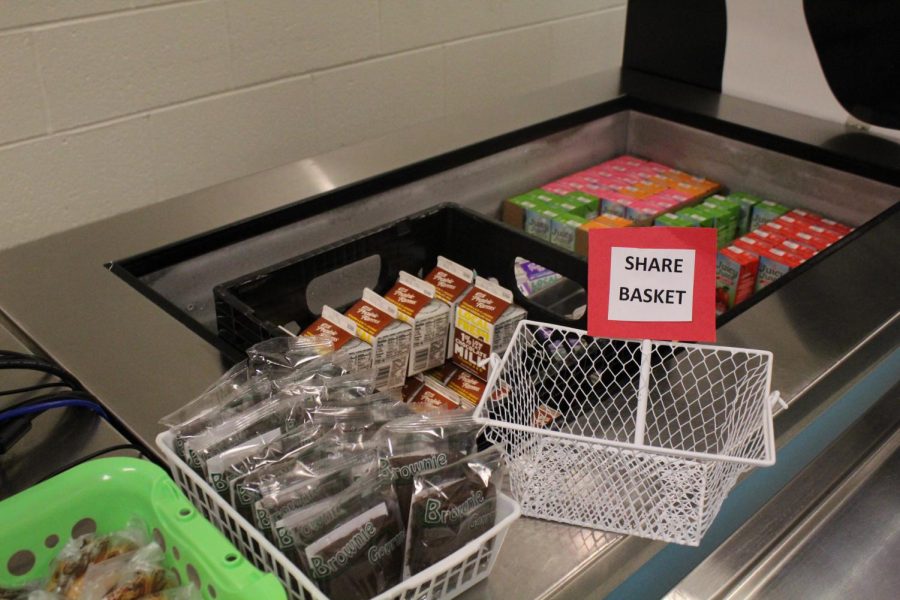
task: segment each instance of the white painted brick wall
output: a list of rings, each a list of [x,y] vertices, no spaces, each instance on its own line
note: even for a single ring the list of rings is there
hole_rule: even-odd
[[[227,180],[380,135],[450,113],[458,112],[620,65],[626,0],[0,0],[0,216],[4,225],[0,249]]]

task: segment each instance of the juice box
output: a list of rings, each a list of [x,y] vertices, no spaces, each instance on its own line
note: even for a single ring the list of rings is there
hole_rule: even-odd
[[[435,292],[434,297],[449,307],[449,320],[447,348],[445,358],[451,358],[452,350],[454,330],[454,317],[457,307],[473,283],[475,275],[473,271],[461,265],[442,256],[438,256],[436,265],[424,279],[434,287]]]
[[[771,246],[776,246],[787,239],[787,237],[775,231],[762,229],[758,229],[748,233],[746,237],[750,237],[767,243]]]
[[[814,213],[800,209],[795,209],[784,215],[793,218],[802,219],[807,221],[811,224],[831,229],[840,234],[846,235],[853,231],[852,227]]]
[[[817,254],[817,252],[813,247],[791,240],[783,241],[779,247],[783,248],[803,259],[804,261],[808,260]]]
[[[430,378],[425,378],[421,387],[407,402],[417,410],[423,412],[431,412],[436,410],[459,409],[461,405],[461,399],[456,396],[452,391]]]
[[[560,275],[542,266],[530,261],[517,257],[514,264],[514,272],[518,287],[526,297],[538,292],[559,282],[563,278]]]
[[[835,231],[823,226],[813,225],[809,225],[806,229],[807,232],[827,240],[832,243],[840,240],[844,236]]]
[[[714,215],[702,210],[698,207],[688,207],[678,211],[676,214],[695,221],[696,226],[714,228],[716,220]]]
[[[740,213],[738,225],[738,234],[742,235],[751,230],[751,219],[753,207],[763,200],[757,196],[748,193],[740,192],[734,192],[725,197],[731,200],[737,202],[740,207]]]
[[[322,336],[332,340],[334,351],[343,350],[348,354],[350,365],[350,370],[354,372],[371,369],[373,365],[373,349],[371,345],[359,338],[357,324],[349,318],[328,306],[324,305],[321,312],[321,316],[306,328],[300,335],[305,336]]]
[[[375,371],[375,387],[380,390],[401,387],[406,379],[411,346],[412,326],[397,319],[398,311],[395,306],[368,288],[364,288],[362,298],[347,311],[346,316],[356,323],[358,337],[372,346],[373,356],[373,367]]]
[[[750,230],[756,229],[768,222],[773,220],[782,215],[788,213],[790,209],[778,203],[768,200],[762,200],[753,206],[750,224]]]
[[[629,227],[635,225],[632,220],[625,218],[607,214],[598,216],[594,221],[611,225],[613,227]]]
[[[568,194],[576,188],[571,183],[560,180],[560,181],[551,182],[542,186],[541,189],[548,192],[560,195]]]
[[[467,404],[472,407],[477,406],[481,399],[486,389],[487,385],[485,381],[467,371],[460,369],[454,373],[446,383],[446,387],[452,391]]]
[[[596,217],[600,214],[600,201],[597,197],[581,191],[569,192],[564,196],[565,200],[576,204],[580,207],[574,211],[569,211],[570,213],[578,215],[586,219],[592,219]]]
[[[717,257],[716,276],[716,305],[718,315],[750,297],[754,291],[759,265],[759,257],[754,253],[744,251],[740,247],[732,245],[719,250]]]
[[[552,209],[561,211],[561,212],[569,214],[578,215],[578,211],[583,211],[581,205],[572,202],[561,196],[559,200],[549,203]]]
[[[801,264],[803,260],[795,255],[783,249],[773,247],[761,251],[759,255],[759,266],[755,289],[759,291]]]
[[[721,248],[729,245],[735,236],[737,223],[730,210],[723,208],[705,202],[693,209],[701,214],[704,212],[712,216],[717,230],[717,247]]]
[[[525,232],[534,237],[550,242],[553,229],[553,222],[563,214],[561,211],[555,209],[549,204],[542,204],[547,208],[543,208],[536,210],[527,210],[525,217],[525,222],[524,226]]]
[[[598,195],[601,201],[601,214],[610,214],[625,218],[627,209],[631,202],[632,198],[613,191],[601,190]]]
[[[570,251],[574,252],[576,247],[576,239],[578,235],[579,228],[587,222],[587,220],[576,215],[565,213],[559,213],[553,220],[551,224],[550,242],[555,245]]]
[[[800,229],[783,223],[779,223],[777,220],[773,220],[762,225],[758,230],[773,233],[789,239],[798,231],[806,230],[804,228]]]
[[[657,217],[654,222],[654,226],[683,227],[693,227],[698,226],[697,222],[694,220],[681,215],[670,213],[665,213]]]
[[[793,234],[792,239],[797,242],[812,248],[818,252],[822,251],[829,247],[833,242],[809,232],[800,231]]]
[[[512,292],[486,279],[476,276],[475,284],[457,308],[455,324],[454,352],[452,359],[456,364],[486,380],[489,373],[488,359],[492,353],[502,354],[511,340],[516,324],[525,317],[526,311],[512,303],[513,297]]]
[[[400,271],[397,282],[383,297],[397,307],[397,318],[412,327],[412,334],[407,375],[413,375],[443,364],[446,358],[450,320],[450,310],[447,304],[435,298],[435,286],[404,271]]]
[[[546,202],[536,199],[531,192],[505,200],[503,207],[502,216],[503,221],[513,227],[521,230],[525,228],[528,213],[549,208]]]
[[[732,245],[751,253],[758,254],[761,250],[773,247],[773,245],[777,245],[750,235],[746,235],[734,240]]]

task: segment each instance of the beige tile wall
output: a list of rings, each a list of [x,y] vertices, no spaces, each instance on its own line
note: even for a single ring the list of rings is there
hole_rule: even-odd
[[[620,65],[626,0],[77,0],[0,0],[0,217],[3,223],[0,249],[170,197],[432,119]]]

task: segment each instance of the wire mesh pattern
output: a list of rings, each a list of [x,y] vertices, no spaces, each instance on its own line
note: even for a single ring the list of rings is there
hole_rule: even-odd
[[[261,570],[272,573],[281,581],[291,600],[329,600],[307,576],[232,507],[215,492],[213,488],[174,453],[172,435],[166,431],[158,436],[157,441],[175,481],[201,513],[221,531],[241,553]],[[504,494],[498,494],[496,526],[445,559],[379,595],[372,600],[450,600],[490,575],[509,527],[521,513],[518,504]]]
[[[509,454],[511,487],[524,515],[696,546],[740,474],[751,467],[774,464],[771,408],[769,394],[772,358],[769,352],[702,345],[593,338],[576,329],[525,321],[521,322],[506,353],[492,373],[484,398],[500,398],[480,403],[475,417],[487,426],[485,433],[490,441],[501,444]]]

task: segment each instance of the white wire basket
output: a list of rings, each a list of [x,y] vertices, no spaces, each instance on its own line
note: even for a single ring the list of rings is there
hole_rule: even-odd
[[[522,320],[503,358],[495,358],[484,399],[475,410],[475,419],[486,426],[485,436],[507,452],[512,490],[526,516],[689,545],[698,545],[741,473],[750,468],[775,464],[775,453],[772,424],[772,402],[781,401],[777,393],[770,393],[772,364],[771,352],[719,346],[594,338],[581,330]]]
[[[174,436],[169,432],[163,432],[157,437],[156,442],[169,466],[175,481],[204,516],[220,529],[241,553],[263,571],[273,573],[279,578],[291,600],[342,600],[338,598],[328,599],[305,574],[214,490],[211,486],[176,455],[173,448]],[[497,516],[494,527],[444,559],[377,596],[371,600],[448,600],[457,596],[489,576],[510,526],[522,514],[519,505],[505,494],[497,493]]]

